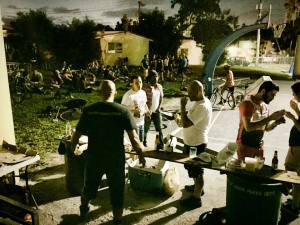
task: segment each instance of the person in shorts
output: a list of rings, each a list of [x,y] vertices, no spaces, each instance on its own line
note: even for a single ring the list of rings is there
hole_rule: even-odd
[[[285,110],[281,110],[274,112],[270,114],[268,105],[274,98],[279,90],[279,86],[271,81],[264,81],[259,88],[257,93],[255,95],[251,95],[242,102],[239,107],[240,115],[240,120],[237,138],[237,155],[239,160],[244,161],[245,157],[264,157],[263,138],[265,131],[271,131],[280,124],[285,122],[284,119]]]
[[[197,147],[197,155],[204,151],[207,145],[208,141],[208,128],[211,120],[212,114],[212,107],[210,101],[204,95],[203,86],[200,81],[195,80],[190,83],[188,87],[188,97],[186,97],[181,98],[181,122],[183,129],[183,140],[185,147],[185,153],[188,154],[191,147]],[[202,168],[186,165],[184,166],[188,171],[189,177],[193,178],[194,182],[193,190],[193,194],[189,197],[180,201],[180,205],[190,208],[194,208],[201,207],[202,204],[201,199],[201,195],[203,191],[204,182],[203,177],[203,170]],[[191,103],[191,107],[187,109],[188,98]]]
[[[285,166],[286,170],[293,171],[297,171],[298,175],[300,171],[300,110],[298,105],[300,101],[300,82],[298,81],[291,86],[294,98],[290,100],[290,106],[292,110],[296,113],[296,116],[294,115],[290,112],[286,112],[286,117],[290,119],[293,123],[294,124],[290,132],[289,141],[289,147],[287,155],[285,161]],[[292,196],[293,194],[292,205],[292,209],[299,210],[300,210],[300,185],[296,184],[293,185],[293,189]]]

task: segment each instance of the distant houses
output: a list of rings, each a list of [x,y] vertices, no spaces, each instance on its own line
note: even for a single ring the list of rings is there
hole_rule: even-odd
[[[143,36],[129,32],[121,31],[104,31],[102,32],[97,32],[95,39],[99,40],[100,48],[100,60],[106,65],[113,65],[117,64],[121,60],[127,61],[128,65],[139,66],[145,54],[149,54],[149,44],[152,40]]]

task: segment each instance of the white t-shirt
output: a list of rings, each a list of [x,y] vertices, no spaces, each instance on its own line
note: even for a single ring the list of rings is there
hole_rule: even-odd
[[[127,107],[130,111],[135,109],[137,106],[141,110],[141,114],[143,114],[138,118],[139,117],[134,117],[133,112],[131,112],[133,116],[137,126],[145,125],[144,124],[144,114],[146,109],[146,105],[147,99],[146,94],[144,90],[135,91],[131,89],[124,94],[124,95],[122,99],[121,104]]]
[[[160,101],[160,97],[161,93],[159,89],[157,88],[152,88],[152,100],[151,111],[154,112],[156,111],[159,105]]]
[[[191,146],[195,146],[208,143],[208,127],[210,123],[212,115],[212,107],[210,102],[205,96],[204,99],[200,101],[191,102],[193,103],[191,107],[188,111],[187,117],[192,121],[193,125],[187,128],[183,128],[183,139],[185,144]]]

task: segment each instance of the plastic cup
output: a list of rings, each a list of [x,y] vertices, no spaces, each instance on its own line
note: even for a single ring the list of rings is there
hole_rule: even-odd
[[[190,147],[189,152],[189,158],[195,158],[197,155],[197,147]]]

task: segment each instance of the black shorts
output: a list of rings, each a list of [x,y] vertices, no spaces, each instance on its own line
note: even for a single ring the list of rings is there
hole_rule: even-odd
[[[233,93],[234,92],[234,88],[236,87],[232,86],[231,87],[227,87],[229,92]]]
[[[202,175],[204,171],[203,168],[197,166],[189,165],[184,165],[184,168],[188,170],[188,174],[190,178],[196,178],[200,175]],[[205,149],[207,146],[207,144],[200,144],[202,145],[195,146],[191,146],[185,145],[184,148],[184,153],[189,154],[189,151],[190,147],[197,147],[197,155],[205,151]]]

